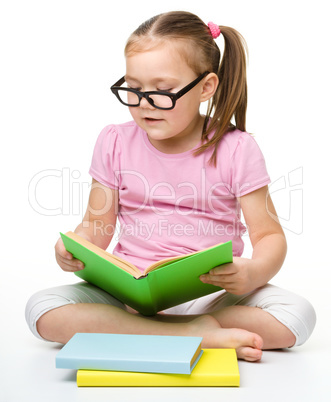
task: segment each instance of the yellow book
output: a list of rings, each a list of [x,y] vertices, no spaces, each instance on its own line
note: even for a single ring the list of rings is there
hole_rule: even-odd
[[[110,387],[114,386],[119,387],[210,387],[224,387],[222,386],[237,387],[240,385],[240,377],[236,353],[235,349],[205,349],[198,363],[191,374],[174,374],[152,373],[130,372],[108,371],[86,370],[77,370],[77,385],[80,387]]]

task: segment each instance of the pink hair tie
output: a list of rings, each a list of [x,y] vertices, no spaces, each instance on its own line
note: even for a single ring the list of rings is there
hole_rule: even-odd
[[[208,25],[209,31],[210,29],[211,37],[212,35],[213,39],[215,39],[219,37],[221,32],[219,26],[212,22],[209,22]]]

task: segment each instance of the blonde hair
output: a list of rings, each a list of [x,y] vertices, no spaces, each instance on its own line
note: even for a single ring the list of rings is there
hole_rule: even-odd
[[[218,75],[219,85],[213,97],[209,102],[203,128],[202,137],[203,145],[194,152],[197,156],[212,146],[213,152],[209,162],[216,166],[218,145],[225,134],[237,128],[245,132],[247,101],[246,60],[246,44],[242,36],[235,29],[224,26],[219,26],[224,39],[224,53],[222,59],[220,50],[210,33],[208,26],[197,16],[191,13],[179,11],[161,14],[154,17],[141,24],[130,36],[125,47],[125,55],[150,49],[167,40],[173,40],[180,44],[184,41],[185,45],[181,47],[183,56],[188,64],[198,76],[207,70]],[[216,131],[211,138],[207,138],[212,131]],[[236,124],[230,123],[233,117]]]

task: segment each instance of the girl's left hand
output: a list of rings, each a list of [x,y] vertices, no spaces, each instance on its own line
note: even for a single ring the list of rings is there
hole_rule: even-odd
[[[251,271],[254,264],[254,260],[238,257],[233,257],[233,263],[225,264],[214,268],[207,274],[200,276],[200,280],[205,283],[212,284],[224,288],[228,292],[237,295],[241,295],[250,292],[256,288],[252,282],[251,277]]]

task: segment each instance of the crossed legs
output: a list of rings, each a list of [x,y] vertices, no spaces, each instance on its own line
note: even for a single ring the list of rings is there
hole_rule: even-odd
[[[270,303],[279,289],[268,285],[252,294],[239,297],[220,292],[173,308],[155,316],[149,318],[127,311],[126,307],[99,289],[85,283],[80,284],[64,286],[40,292],[32,297],[28,303],[26,311],[27,320],[33,332],[40,338],[61,343],[65,343],[77,332],[126,333],[141,334],[203,336],[203,348],[231,347],[236,349],[239,358],[254,362],[261,358],[263,349],[286,348],[298,343],[298,339],[309,321],[308,336],[311,332],[315,323],[313,309],[310,313],[311,319],[307,319],[304,324],[296,323],[287,323],[288,317],[293,317],[293,312],[285,308],[284,303],[278,303],[283,309],[277,318],[277,311],[281,310],[275,302]],[[296,295],[291,294],[294,298],[290,308],[296,300]]]

